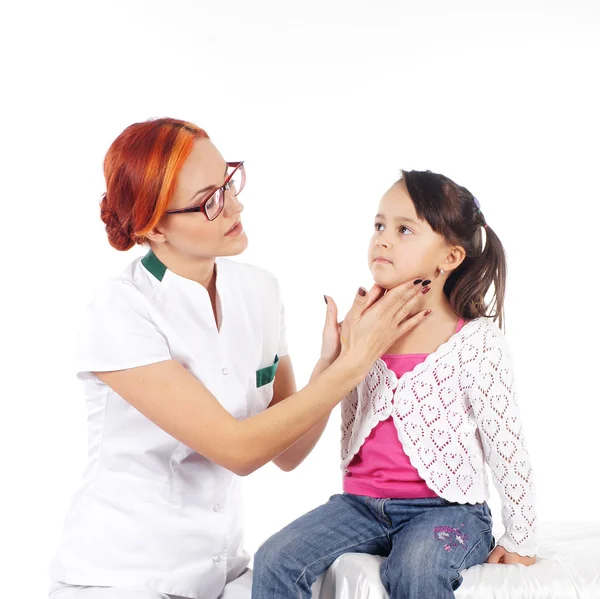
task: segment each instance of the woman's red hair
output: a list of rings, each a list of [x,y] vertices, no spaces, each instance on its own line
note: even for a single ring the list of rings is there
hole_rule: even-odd
[[[166,211],[175,189],[178,175],[196,140],[209,137],[205,131],[190,122],[168,118],[160,118],[134,124],[126,128],[114,141],[107,152],[104,163],[104,172],[107,190],[101,201],[101,218],[105,225],[110,244],[117,250],[126,251],[135,245],[143,243],[148,233],[159,224]]]

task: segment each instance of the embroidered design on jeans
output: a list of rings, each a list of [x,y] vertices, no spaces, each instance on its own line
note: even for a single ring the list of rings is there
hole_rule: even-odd
[[[468,535],[467,535],[459,529],[448,526],[438,526],[434,528],[434,537],[444,545],[444,549],[449,552],[455,547],[467,547]]]

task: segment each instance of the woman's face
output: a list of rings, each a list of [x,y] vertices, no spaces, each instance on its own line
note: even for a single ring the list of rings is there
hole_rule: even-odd
[[[375,219],[373,236],[370,242],[368,256],[369,264],[375,283],[386,289],[392,288],[404,282],[418,278],[434,280],[438,266],[442,264],[447,257],[450,250],[443,237],[433,231],[428,223],[417,216],[414,205],[402,180],[392,186],[380,201],[377,215]]]
[[[231,191],[226,191],[223,212],[212,222],[201,212],[165,215],[157,230],[162,235],[155,241],[162,241],[169,244],[178,252],[200,258],[238,255],[246,249],[248,241],[245,231],[241,227],[241,214],[243,206]],[[225,182],[227,170],[226,161],[209,139],[199,139],[195,143],[192,151],[183,166],[176,182],[176,188],[167,210],[172,210],[197,206]]]

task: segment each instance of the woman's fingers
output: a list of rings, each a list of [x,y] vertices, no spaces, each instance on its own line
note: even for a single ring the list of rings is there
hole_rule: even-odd
[[[321,359],[332,361],[336,359],[339,354],[340,348],[340,329],[337,320],[337,307],[333,299],[328,296],[324,296],[327,304],[327,308],[325,324],[323,330],[321,352]]]
[[[388,290],[372,309],[378,310],[381,317],[398,324],[410,314],[410,310],[416,303],[422,294],[423,288],[421,278],[414,281],[410,281]]]
[[[333,326],[337,322],[338,312],[337,306],[333,298],[324,295],[325,301],[327,304],[326,321],[326,325]]]
[[[366,310],[372,305],[379,300],[384,293],[384,289],[376,284],[368,291],[361,286],[356,294],[355,299],[346,317],[346,319],[354,322],[359,319]]]
[[[355,358],[360,366],[370,365],[400,337],[421,322],[429,315],[430,311],[426,311],[413,315],[418,308],[417,303],[423,290],[423,281],[420,279],[402,284],[385,292],[376,284],[369,293],[363,289],[357,296],[351,309],[343,323],[340,337],[343,354]]]
[[[420,285],[416,285],[410,292],[404,295],[402,299],[399,300],[396,311],[393,316],[393,322],[399,326],[404,321],[414,314],[419,302],[420,302],[422,297],[424,288]]]
[[[432,310],[425,310],[416,314],[411,317],[400,322],[397,333],[397,338],[401,337],[410,331],[415,328],[428,317]]]

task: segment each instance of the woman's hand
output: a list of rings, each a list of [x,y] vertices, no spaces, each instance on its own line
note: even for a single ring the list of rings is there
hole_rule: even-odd
[[[486,563],[495,564],[521,564],[527,566],[532,565],[536,563],[536,558],[532,557],[522,556],[517,553],[508,552],[504,547],[497,545],[487,559]]]
[[[375,361],[402,336],[420,324],[431,311],[423,311],[413,314],[417,307],[423,291],[420,279],[418,282],[410,281],[387,291],[375,284],[369,292],[361,288],[355,299],[354,303],[341,325],[340,340],[341,348],[339,357],[346,360],[361,372],[365,374]]]
[[[336,360],[340,353],[340,337],[341,325],[337,320],[338,314],[337,307],[333,299],[327,296],[324,296],[327,304],[326,321],[323,329],[321,355],[320,360],[324,363],[331,364]]]

